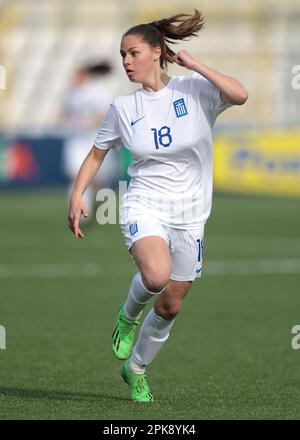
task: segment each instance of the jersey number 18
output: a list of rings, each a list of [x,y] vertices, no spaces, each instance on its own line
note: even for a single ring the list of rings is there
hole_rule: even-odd
[[[158,131],[156,128],[151,128],[151,131],[153,131],[155,147],[157,149],[159,149],[161,145],[163,147],[168,147],[171,145],[172,141],[172,137],[170,133],[170,127],[166,126],[162,126]]]

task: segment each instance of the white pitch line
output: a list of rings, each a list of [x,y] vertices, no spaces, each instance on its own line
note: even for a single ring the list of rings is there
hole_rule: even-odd
[[[240,235],[209,235],[207,232],[207,240],[212,241],[227,241],[232,242],[236,240],[238,241],[242,241],[248,244],[255,243],[262,243],[260,242],[277,245],[279,244],[284,245],[296,245],[300,246],[300,236],[295,237],[277,236],[262,236]]]
[[[221,247],[226,251],[227,249],[243,251],[261,251],[278,249],[278,251],[300,251],[300,237],[294,237],[273,236],[269,237],[254,236],[238,235],[211,235],[207,234],[204,239],[204,247],[206,243],[212,249],[218,249]],[[57,242],[51,238],[52,239],[37,237],[35,233],[20,237],[16,234],[13,236],[5,236],[1,237],[1,248],[6,249],[20,248],[20,243],[21,243],[25,252],[28,245],[29,250],[39,250],[41,247],[46,246],[50,249],[57,248]],[[105,250],[111,245],[100,240],[102,235],[98,235],[92,242],[84,243],[90,249]],[[68,241],[64,241],[65,245],[68,246]],[[71,245],[69,250],[74,248]]]
[[[38,263],[34,264],[0,264],[0,278],[62,278],[85,277],[96,277],[105,274],[105,271],[100,269],[98,264],[92,263],[86,263],[82,264],[74,263]]]
[[[100,263],[52,263],[22,264],[0,264],[0,278],[6,278],[10,279],[21,278],[86,278],[107,277],[107,267]],[[203,267],[203,276],[243,275],[256,274],[272,274],[276,273],[285,274],[300,274],[300,259],[284,258],[286,259],[269,259],[247,260],[204,260]],[[113,263],[113,266],[116,271],[116,276],[127,274],[129,269],[128,262],[122,263]]]
[[[233,274],[237,275],[260,274],[272,274],[276,273],[287,274],[300,273],[300,259],[285,258],[287,259],[268,259],[246,260],[228,260],[208,261],[203,263],[203,275],[224,275]]]

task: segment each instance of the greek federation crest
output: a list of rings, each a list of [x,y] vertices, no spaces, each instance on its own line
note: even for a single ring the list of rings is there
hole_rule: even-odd
[[[137,223],[133,223],[129,225],[130,234],[133,236],[134,235],[137,233],[138,229]]]
[[[188,114],[186,106],[184,99],[185,98],[181,98],[181,99],[174,101],[173,104],[177,118],[184,116]]]

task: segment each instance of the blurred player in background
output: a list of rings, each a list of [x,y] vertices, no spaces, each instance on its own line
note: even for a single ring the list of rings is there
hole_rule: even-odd
[[[169,337],[169,333],[180,310],[182,302],[195,279],[201,276],[204,226],[210,214],[212,201],[212,128],[218,115],[228,107],[245,103],[247,99],[247,92],[240,82],[209,67],[196,60],[185,50],[174,53],[167,44],[193,36],[204,26],[203,15],[196,10],[194,15],[181,14],[131,28],[122,37],[120,52],[123,60],[123,65],[130,81],[142,84],[142,88],[128,95],[117,97],[113,102],[98,133],[94,146],[85,160],[76,181],[69,208],[69,226],[77,238],[84,236],[79,226],[80,215],[86,213],[82,196],[107,152],[122,140],[122,144],[132,152],[133,161],[128,170],[131,180],[128,191],[122,199],[121,226],[127,246],[139,270],[133,278],[126,301],[119,307],[117,320],[112,339],[112,349],[117,358],[125,361],[122,366],[121,375],[130,388],[132,401],[153,402],[153,397],[146,379],[146,368],[153,360]],[[169,61],[193,71],[192,75],[169,77],[165,69]],[[135,335],[143,309],[155,297],[153,307],[144,319],[137,341],[134,346]],[[171,380],[166,370],[166,381]]]
[[[63,117],[63,121],[66,127],[66,138],[62,158],[64,171],[70,181],[68,192],[70,197],[73,186],[80,167],[90,148],[93,143],[99,127],[102,122],[110,103],[114,97],[111,89],[104,84],[105,79],[112,73],[112,65],[108,62],[104,61],[100,63],[83,66],[74,73],[72,80],[72,84],[66,95]],[[86,191],[83,197],[87,210],[91,217],[95,203],[95,194],[97,189],[102,186],[110,186],[113,181],[118,177],[120,168],[118,156],[113,149],[106,158],[100,171],[96,174],[92,184]]]

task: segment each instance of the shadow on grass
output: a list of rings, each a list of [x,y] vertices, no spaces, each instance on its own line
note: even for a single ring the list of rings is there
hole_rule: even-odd
[[[40,389],[33,389],[6,387],[0,386],[0,398],[3,396],[10,396],[20,398],[38,399],[53,400],[71,400],[82,401],[101,400],[105,399],[123,401],[130,401],[130,399],[118,396],[101,394],[89,393],[77,393],[68,391],[64,391]]]

